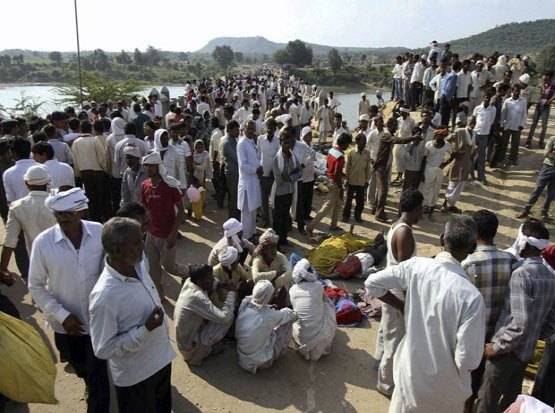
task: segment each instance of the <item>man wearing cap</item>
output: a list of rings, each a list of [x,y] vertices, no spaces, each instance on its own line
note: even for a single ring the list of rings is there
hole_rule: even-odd
[[[56,347],[72,366],[79,377],[84,379],[88,389],[87,412],[104,413],[109,411],[109,385],[106,361],[98,359],[94,354],[90,337],[89,296],[101,273],[104,266],[104,253],[101,241],[102,224],[82,220],[88,207],[88,199],[81,188],[74,188],[68,191],[55,193],[46,198],[45,204],[54,214],[57,224],[38,235],[33,244],[29,277],[29,291],[34,301],[38,305],[55,334]]]
[[[273,118],[269,118],[266,122],[267,134],[260,136],[257,141],[257,146],[260,157],[260,163],[263,169],[262,177],[260,175],[260,182],[263,224],[261,225],[266,228],[271,226],[270,219],[270,213],[269,200],[274,180],[272,169],[273,161],[280,147],[279,138],[276,136],[277,124]]]
[[[141,164],[141,152],[140,148],[132,144],[128,144],[122,150],[127,167],[124,171],[122,176],[121,199],[121,206],[122,206],[130,202],[140,202],[141,184],[149,177]]]
[[[10,274],[8,267],[11,256],[17,246],[20,232],[23,232],[28,255],[31,255],[31,246],[34,240],[40,233],[57,223],[52,212],[45,205],[45,200],[48,195],[48,186],[50,179],[48,172],[43,166],[38,165],[34,165],[27,170],[23,178],[24,181],[29,190],[29,194],[22,198],[11,203],[9,209],[7,223],[6,222],[2,253],[0,261],[0,272],[4,274]]]
[[[361,93],[361,99],[359,102],[358,107],[358,111],[359,117],[362,115],[369,115],[370,105],[369,101],[367,100],[366,93],[362,92],[364,93]]]
[[[151,152],[143,158],[143,164],[149,178],[142,182],[140,198],[142,203],[150,213],[150,221],[145,243],[145,252],[148,259],[151,278],[154,282],[161,298],[164,297],[161,279],[163,267],[166,272],[182,277],[188,276],[188,267],[176,261],[176,240],[180,225],[185,216],[183,201],[180,189],[180,181],[168,175],[164,166],[159,152]]]

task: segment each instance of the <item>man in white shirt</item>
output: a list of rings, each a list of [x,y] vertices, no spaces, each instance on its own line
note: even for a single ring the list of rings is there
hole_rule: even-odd
[[[54,150],[54,156],[58,161],[66,163],[73,164],[73,159],[70,148],[68,144],[58,139],[58,132],[55,126],[50,124],[43,127],[43,132],[47,135],[48,139],[47,142],[51,145]]]
[[[417,61],[415,65],[411,76],[410,83],[410,99],[409,104],[411,111],[415,111],[417,106],[420,104],[420,100],[422,91],[423,78],[426,67],[426,56],[423,54],[421,57],[415,56]]]
[[[362,115],[369,115],[370,105],[369,101],[367,100],[366,95],[365,93],[361,93],[361,100],[359,101],[358,108],[358,113],[359,117]]]
[[[32,150],[33,156],[35,161],[43,165],[48,172],[50,179],[49,187],[52,189],[62,188],[62,190],[65,190],[75,186],[75,177],[73,169],[69,164],[61,162],[54,158],[55,152],[52,146],[46,142],[39,142],[33,146]]]
[[[258,138],[257,145],[260,156],[260,161],[263,171],[260,181],[263,225],[262,226],[267,228],[271,226],[269,201],[272,188],[274,181],[272,170],[273,161],[280,147],[279,138],[276,134],[277,126],[276,122],[273,118],[269,118],[266,122],[267,134],[263,135]]]
[[[403,64],[403,60],[402,56],[396,56],[396,63],[392,71],[394,84],[394,93],[392,93],[392,99],[394,98],[395,101],[402,99],[403,93],[402,74]]]
[[[200,102],[197,107],[197,111],[202,115],[203,115],[205,111],[208,111],[211,116],[210,106],[207,102],[207,97],[205,94],[201,94],[203,95],[200,95]]]
[[[485,87],[489,78],[489,74],[484,71],[483,70],[484,65],[482,60],[478,60],[475,65],[475,70],[471,72],[471,88],[469,94],[469,100],[471,104],[470,110],[474,111],[473,110],[483,99],[485,92]]]
[[[171,398],[171,362],[176,357],[170,343],[168,324],[164,322],[165,316],[159,296],[148,272],[143,252],[144,247],[142,230],[139,223],[134,219],[117,217],[107,221],[102,231],[102,245],[107,255],[104,269],[90,295],[90,325],[92,345],[96,356],[107,361],[110,367],[120,413],[149,412],[170,412],[172,403]]]
[[[475,168],[478,174],[478,179],[483,185],[487,184],[485,173],[485,169],[486,155],[491,128],[495,119],[496,113],[496,108],[490,104],[491,96],[489,93],[484,96],[483,103],[475,107],[473,114],[476,118],[476,125],[474,128],[476,135],[477,154],[475,164]]]
[[[54,214],[58,224],[42,232],[33,243],[29,276],[29,291],[34,301],[42,311],[49,324],[54,329],[56,345],[62,356],[68,360],[80,378],[84,379],[88,389],[87,412],[104,413],[109,411],[109,386],[106,362],[97,358],[94,354],[90,337],[89,296],[98,279],[103,267],[104,254],[101,242],[102,225],[82,219],[88,207],[88,200],[82,188],[74,188],[68,191],[55,193],[46,199],[45,204]]]
[[[239,141],[237,145],[237,154],[239,173],[237,206],[241,213],[241,220],[244,235],[248,240],[256,234],[256,211],[261,205],[261,190],[259,181],[259,177],[263,175],[263,168],[260,163],[260,159],[257,147],[254,141],[255,127],[255,122],[251,120],[245,123],[245,128],[244,135]]]
[[[341,104],[341,102],[335,97],[334,96],[334,92],[332,91],[330,91],[328,95],[328,104],[333,114],[335,114],[337,110],[337,109]]]
[[[499,149],[500,154],[496,158],[499,162],[503,161],[510,139],[511,145],[508,161],[504,164],[504,168],[510,165],[517,165],[521,131],[522,131],[525,125],[527,114],[526,100],[520,96],[521,88],[518,84],[512,87],[512,96],[504,101],[501,112],[500,124],[503,131],[501,145]]]
[[[5,225],[5,230],[4,239],[0,263],[0,272],[9,275],[8,265],[12,254],[16,248],[19,241],[20,233],[23,232],[28,255],[31,253],[31,247],[34,240],[40,233],[54,225],[56,222],[52,213],[44,204],[45,200],[48,195],[48,184],[50,180],[49,175],[46,169],[38,164],[28,169],[23,178],[29,190],[28,195],[10,204],[7,221]],[[27,276],[27,274],[22,274],[22,276]]]
[[[305,234],[305,222],[311,219],[310,215],[312,208],[313,195],[315,175],[315,161],[316,153],[312,146],[313,132],[310,126],[305,126],[301,132],[301,140],[295,146],[301,154],[301,159],[298,160],[301,164],[303,171],[301,178],[297,182],[296,222],[300,233]]]
[[[342,126],[343,119],[342,118],[342,114],[340,113],[335,113],[333,117],[333,133],[332,131],[333,139],[333,145],[337,145],[337,140],[342,133],[348,133],[346,129]]]
[[[5,171],[2,177],[6,195],[7,202],[10,203],[22,198],[28,194],[29,190],[24,181],[23,177],[24,175],[30,167],[38,164],[34,160],[29,158],[31,151],[31,143],[27,139],[17,138],[12,141],[11,151],[16,164]]]
[[[446,223],[444,233],[439,237],[444,250],[434,258],[413,258],[369,276],[365,282],[367,293],[404,312],[406,333],[397,350],[393,370],[395,386],[389,412],[420,411],[437,412],[462,411],[466,400],[471,393],[471,381],[470,372],[479,366],[482,358],[485,332],[485,309],[483,297],[470,281],[460,263],[476,248],[477,226],[470,217],[455,217]],[[393,289],[407,290],[406,301],[402,302],[389,291]],[[423,334],[432,330],[435,334]]]
[[[457,78],[456,95],[455,93],[454,106],[455,110],[453,110],[452,117],[452,122],[453,128],[455,128],[456,122],[457,109],[462,102],[468,101],[469,97],[469,92],[472,80],[471,74],[469,70],[470,68],[470,62],[469,58],[462,61],[462,68],[459,72]]]
[[[241,107],[237,109],[233,115],[232,119],[236,120],[239,124],[241,128],[242,128],[250,113],[249,107],[250,103],[248,98],[242,100],[242,102]]]

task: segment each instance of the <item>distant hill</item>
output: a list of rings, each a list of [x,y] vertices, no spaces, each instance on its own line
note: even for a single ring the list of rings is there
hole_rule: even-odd
[[[254,37],[219,37],[211,40],[202,48],[194,53],[209,54],[218,46],[228,45],[236,52],[240,52],[244,54],[264,54],[271,55],[276,51],[285,47],[286,43],[279,43],[273,42],[261,36]],[[382,53],[386,54],[401,53],[410,50],[403,47],[364,48],[356,47],[335,47],[340,53],[362,53],[366,52],[373,53]],[[325,54],[334,47],[323,45],[308,43],[306,44],[312,48],[315,55]]]
[[[501,25],[481,33],[464,38],[449,41],[452,50],[460,54],[469,54],[475,52],[489,54],[496,50],[502,53],[514,54],[519,53],[537,53],[546,45],[555,44],[555,19],[544,19],[529,22],[511,23]],[[279,49],[284,48],[286,44],[273,42],[261,36],[254,37],[220,37],[213,39],[195,53],[210,54],[218,46],[228,45],[236,52],[240,52],[244,54],[264,54],[271,55]],[[357,53],[386,54],[390,55],[403,53],[409,50],[415,50],[401,47],[365,48],[361,47],[335,47],[341,53]],[[315,55],[325,54],[334,47],[330,46],[307,43],[312,48]]]
[[[538,53],[545,45],[555,44],[555,19],[543,19],[541,20],[503,24],[481,33],[464,38],[450,41],[451,49],[461,54],[469,54],[475,52],[489,54],[495,51],[502,53],[512,54],[521,53]]]

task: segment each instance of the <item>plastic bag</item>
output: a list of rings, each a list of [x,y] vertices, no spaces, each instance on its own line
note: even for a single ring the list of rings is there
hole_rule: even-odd
[[[56,404],[55,393],[56,367],[49,351],[38,332],[31,326],[25,322],[0,312],[0,393],[11,400],[24,403],[39,403]]]

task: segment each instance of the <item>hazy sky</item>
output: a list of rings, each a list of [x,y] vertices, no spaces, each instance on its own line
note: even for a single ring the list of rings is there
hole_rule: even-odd
[[[183,51],[196,51],[213,38],[224,36],[233,37],[261,35],[272,41],[285,42],[299,38],[307,42],[337,46],[351,46],[368,47],[395,46],[416,47],[428,45],[431,40],[446,41],[475,34],[503,23],[555,17],[554,0],[428,0],[281,0],[275,1],[253,0],[77,0],[79,16],[81,50],[100,48],[109,51],[145,49],[149,44],[164,50]],[[2,16],[0,49],[17,48],[37,50],[72,51],[76,49],[73,0],[2,0]]]

